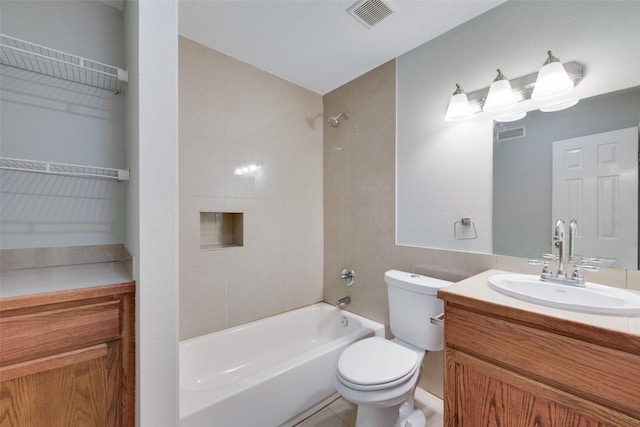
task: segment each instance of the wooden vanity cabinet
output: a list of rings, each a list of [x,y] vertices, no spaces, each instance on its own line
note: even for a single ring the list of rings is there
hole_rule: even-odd
[[[532,426],[541,427],[640,427],[640,337],[507,307],[470,299],[442,292],[438,294],[445,302],[445,427],[505,426],[510,427]]]
[[[39,427],[74,426],[126,427],[134,425],[135,356],[134,323],[135,285],[131,283],[120,284],[26,296],[0,299],[0,427]]]

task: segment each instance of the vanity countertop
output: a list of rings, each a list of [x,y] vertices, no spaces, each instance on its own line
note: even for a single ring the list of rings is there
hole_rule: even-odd
[[[125,266],[123,261],[86,264],[6,270],[0,270],[0,299],[53,292],[72,290],[91,287],[132,282],[132,278]]]
[[[439,290],[438,297],[449,303],[462,305],[484,311],[491,311],[512,319],[521,319],[526,322],[530,322],[553,328],[558,328],[569,334],[582,326],[593,330],[598,329],[604,337],[608,331],[633,335],[640,338],[640,316],[621,316],[594,314],[571,311],[544,306],[524,301],[500,293],[488,287],[488,278],[493,275],[511,273],[506,271],[496,270],[489,270]]]

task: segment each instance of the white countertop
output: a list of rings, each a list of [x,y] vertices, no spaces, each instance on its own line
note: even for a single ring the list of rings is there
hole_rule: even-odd
[[[496,304],[544,315],[577,322],[615,331],[640,336],[640,316],[620,316],[585,313],[549,307],[524,301],[500,293],[488,287],[488,277],[497,274],[507,274],[512,272],[496,270],[489,270],[446,287],[446,292],[463,297],[470,298],[489,303]]]
[[[123,262],[105,262],[101,263],[62,266],[6,270],[0,270],[0,297],[4,298],[37,294],[51,292],[77,289],[96,286],[124,283],[132,281],[132,277],[127,271]]]

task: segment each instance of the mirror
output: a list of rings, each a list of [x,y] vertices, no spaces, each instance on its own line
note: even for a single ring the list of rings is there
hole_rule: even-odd
[[[561,211],[566,224],[575,216],[580,217],[576,242],[576,254],[605,259],[615,259],[612,266],[618,268],[638,269],[638,130],[632,131],[630,145],[631,155],[615,151],[614,156],[627,156],[629,166],[619,171],[620,177],[633,176],[633,182],[628,187],[629,195],[625,195],[621,179],[615,178],[612,197],[619,199],[615,203],[631,202],[623,208],[600,212],[600,222],[595,218],[598,208],[584,212],[568,207],[578,198],[586,204],[588,199],[597,197],[597,189],[584,187],[579,194],[552,198],[552,192],[560,193],[563,183],[553,182],[553,142],[606,133],[605,138],[612,138],[610,131],[638,126],[640,119],[640,86],[580,100],[576,106],[555,113],[531,112],[522,120],[509,123],[494,122],[493,155],[493,253],[528,258],[538,258],[552,250],[552,234],[556,219],[551,211]],[[589,221],[595,221],[592,226],[601,229],[594,232],[607,235],[591,247],[585,232],[580,234],[581,222],[584,228],[589,226]],[[613,227],[602,218],[608,213],[608,221],[616,220]],[[601,207],[602,202],[593,201]]]
[[[640,85],[640,56],[628,53],[637,50],[638,10],[636,2],[543,2],[509,1],[475,19],[397,58],[396,171],[396,242],[400,245],[479,253],[506,253],[513,256],[538,258],[550,249],[552,212],[542,212],[544,203],[535,204],[536,215],[548,221],[535,235],[544,240],[535,247],[518,247],[518,251],[494,249],[494,229],[502,220],[494,218],[493,183],[493,124],[488,114],[480,113],[467,120],[445,123],[444,116],[456,82],[471,92],[488,86],[498,66],[513,79],[539,70],[538,52],[550,49],[564,61],[577,61],[585,66],[585,76],[575,90],[575,98],[583,100],[572,108],[554,113],[545,113],[543,117],[562,117],[560,128],[579,129],[578,120],[567,115],[586,104],[588,98]],[[637,106],[624,111],[633,116],[633,125],[619,124],[617,128],[637,126],[640,116]],[[518,234],[528,230],[531,225],[520,218],[513,219]],[[537,107],[528,99],[518,109],[530,111],[528,116],[532,118]],[[501,203],[516,203],[528,196],[522,189],[510,188],[521,197]],[[605,121],[616,122],[620,114],[599,113]],[[588,256],[595,253],[578,246],[575,251]],[[462,225],[462,218],[470,218],[473,226]],[[568,139],[574,136],[562,134],[557,139]],[[534,166],[536,174],[543,166]],[[516,139],[509,147],[518,146]]]

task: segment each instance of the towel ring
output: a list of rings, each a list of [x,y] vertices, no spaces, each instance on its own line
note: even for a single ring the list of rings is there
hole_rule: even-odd
[[[454,222],[454,239],[457,240],[470,240],[477,239],[477,231],[474,223],[472,219],[467,217],[462,217],[461,220]],[[458,223],[459,224],[466,227],[471,226],[473,230],[473,237],[459,237],[457,231],[458,227]]]

